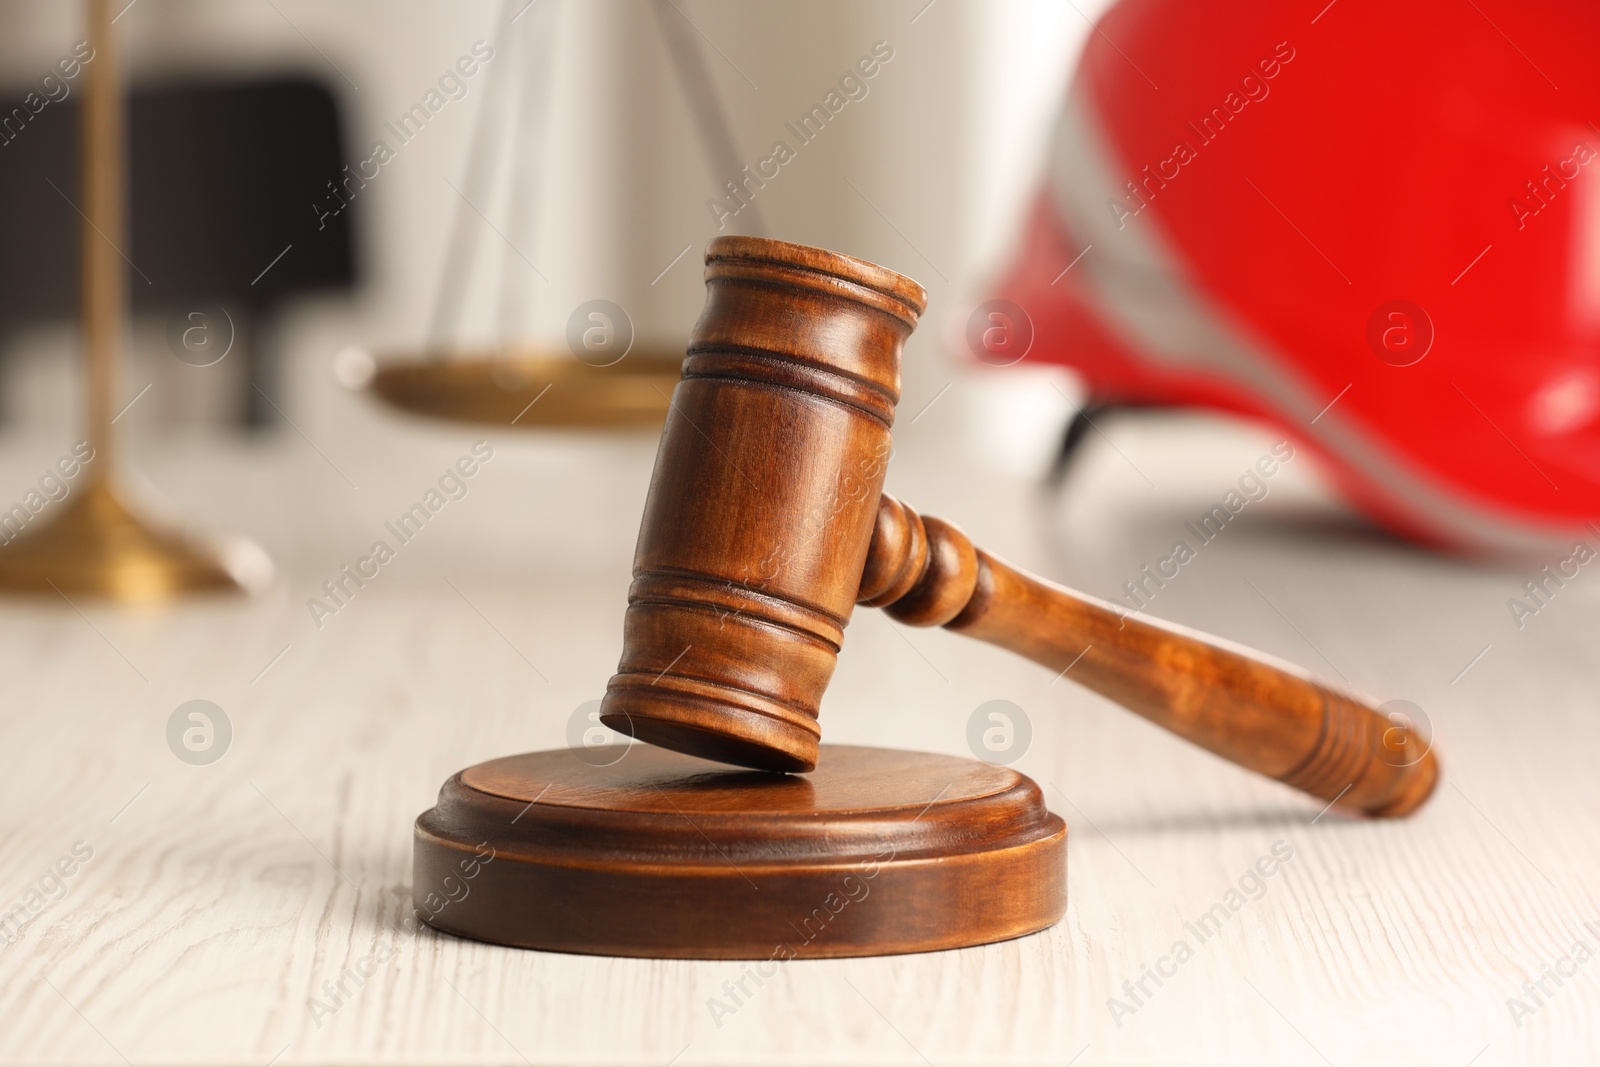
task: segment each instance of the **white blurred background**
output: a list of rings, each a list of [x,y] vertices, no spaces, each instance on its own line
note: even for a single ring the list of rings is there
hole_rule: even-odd
[[[726,195],[671,64],[658,14],[647,0],[468,0],[450,3],[287,0],[135,0],[118,21],[133,82],[293,71],[324,82],[342,104],[346,157],[363,160],[392,123],[480,39],[497,55],[353,203],[359,277],[354,299],[300,300],[264,341],[286,370],[285,412],[320,427],[343,411],[328,369],[335,354],[351,344],[380,354],[414,352],[426,342],[453,226],[463,225],[476,248],[459,335],[471,340],[526,338],[560,347],[567,316],[578,303],[600,296],[627,308],[642,338],[680,345],[704,298],[698,256],[719,227],[706,201]],[[702,53],[740,160],[754,165],[778,138],[799,145],[783,123],[798,120],[880,41],[894,54],[856,99],[755,197],[765,235],[846,251],[912,275],[931,291],[930,315],[908,352],[903,411],[918,412],[968,363],[951,340],[1009,242],[1031,193],[1073,57],[1104,3],[1057,4],[1034,0],[933,0],[783,3],[675,0],[669,11]],[[8,338],[1,379],[8,430],[62,426],[77,417],[73,331],[65,325]],[[127,422],[134,437],[222,423],[227,372],[196,376],[166,353],[159,322],[136,325],[127,382],[157,384]],[[9,82],[24,83],[82,37],[80,7],[70,3],[11,3],[0,14],[0,67]],[[483,121],[493,131],[491,195],[460,219],[474,129]],[[756,232],[748,210],[719,232]],[[959,409],[965,392],[982,407],[982,384],[943,398]]]

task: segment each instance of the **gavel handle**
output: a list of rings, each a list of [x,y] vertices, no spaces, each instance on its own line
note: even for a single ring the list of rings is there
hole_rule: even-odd
[[[1253,651],[1164,622],[1137,617],[1098,600],[1021,572],[977,548],[959,528],[934,517],[925,518],[887,494],[881,500],[859,594],[861,604],[883,607],[893,618],[911,625],[937,625],[1011,650],[1066,676],[1209,751],[1341,807],[1383,817],[1410,814],[1429,797],[1439,777],[1436,758],[1408,724],[1391,722],[1361,700],[1320,684],[1298,668]]]

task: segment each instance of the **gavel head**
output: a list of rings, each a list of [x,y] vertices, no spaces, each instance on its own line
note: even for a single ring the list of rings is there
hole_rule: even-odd
[[[636,551],[621,660],[603,701],[601,722],[641,740],[714,760],[770,770],[807,771],[815,767],[820,733],[817,716],[860,585],[891,448],[890,429],[899,397],[901,348],[926,305],[925,290],[906,277],[863,261],[813,248],[757,238],[723,237],[713,240],[706,253],[707,304],[693,330],[659,448]]]

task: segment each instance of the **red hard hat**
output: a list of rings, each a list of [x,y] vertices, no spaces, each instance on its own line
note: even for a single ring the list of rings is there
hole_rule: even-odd
[[[1538,3],[1346,0],[1292,3],[1123,0],[1092,31],[1058,128],[1049,177],[1000,295],[1024,309],[1035,326],[1031,358],[1067,363],[1081,372],[1095,401],[1213,406],[1273,421],[1319,453],[1354,504],[1393,529],[1430,542],[1481,548],[1570,547],[1600,513],[1600,157],[1599,5],[1583,0]]]

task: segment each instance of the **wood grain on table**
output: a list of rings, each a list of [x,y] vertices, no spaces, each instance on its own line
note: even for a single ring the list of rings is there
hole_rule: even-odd
[[[1408,821],[1355,821],[1208,755],[1023,660],[947,633],[903,628],[877,612],[858,612],[821,713],[828,740],[966,754],[968,718],[984,701],[1010,699],[1027,712],[1034,738],[1018,766],[1070,825],[1068,915],[1047,933],[980,948],[908,957],[790,963],[757,985],[738,963],[623,960],[524,952],[398,929],[409,902],[411,823],[450,773],[486,758],[565,744],[569,715],[600,692],[616,664],[632,546],[656,442],[648,436],[599,442],[492,435],[495,459],[319,629],[305,600],[359,555],[479,437],[469,429],[417,431],[374,419],[323,448],[359,491],[295,437],[267,451],[146,454],[151,475],[199,524],[256,535],[284,570],[273,595],[132,613],[48,600],[0,603],[0,906],[29,910],[19,940],[0,946],[0,1063],[785,1063],[1120,1063],[1447,1064],[1574,1063],[1600,1056],[1600,958],[1572,959],[1578,941],[1600,949],[1600,849],[1595,762],[1600,746],[1600,573],[1586,568],[1519,630],[1506,605],[1539,565],[1466,565],[1373,538],[1321,504],[1299,461],[1156,594],[1150,613],[1264,649],[1381,698],[1411,700],[1430,717],[1446,775],[1433,801]],[[953,466],[955,396],[898,436],[889,486],[1019,565],[1112,601],[1273,443],[1254,433],[1157,420],[1113,425],[1059,498],[1018,476]],[[166,746],[167,718],[193,698],[223,707],[235,733],[225,757],[205,767],[181,763]],[[46,444],[7,450],[0,493],[20,494]]]

